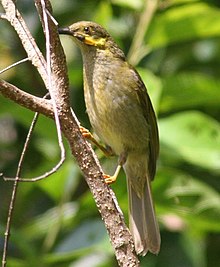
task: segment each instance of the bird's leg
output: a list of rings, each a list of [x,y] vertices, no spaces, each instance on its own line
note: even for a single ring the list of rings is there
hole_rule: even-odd
[[[81,126],[80,125],[80,130],[82,134],[85,138],[89,140],[97,146],[107,157],[115,155],[114,154],[114,153],[110,146],[104,146],[97,141],[89,130]]]
[[[110,156],[114,155],[114,153],[110,146],[104,146],[97,141],[89,130],[81,126],[80,125],[80,130],[82,134],[85,138],[89,140],[97,146],[106,156]],[[117,178],[121,168],[125,163],[127,158],[127,153],[124,152],[120,154],[117,167],[114,174],[112,176],[105,174],[103,175],[106,183],[109,184],[111,184],[115,182]]]
[[[128,153],[124,152],[120,154],[117,167],[114,174],[112,175],[114,176],[112,176],[105,174],[103,175],[106,183],[109,184],[111,184],[115,182],[117,178],[121,168],[125,163],[127,158],[127,154]]]

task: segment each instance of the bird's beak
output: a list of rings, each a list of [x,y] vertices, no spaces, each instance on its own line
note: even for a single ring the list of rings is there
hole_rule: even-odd
[[[62,34],[69,35],[88,45],[98,47],[102,49],[106,48],[105,47],[106,39],[104,38],[94,38],[94,37],[81,32],[77,29],[74,30],[68,27],[64,27],[66,28],[59,28],[58,30],[59,34]]]
[[[84,42],[85,36],[85,35],[79,32],[78,29],[74,29],[74,30],[69,27],[64,27],[66,28],[58,28],[59,35],[60,34],[69,35],[82,42]]]
[[[66,28],[58,28],[59,35],[60,34],[73,35],[73,34],[69,27],[64,27]]]

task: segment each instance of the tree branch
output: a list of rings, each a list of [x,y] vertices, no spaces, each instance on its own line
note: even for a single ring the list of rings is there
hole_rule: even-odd
[[[0,93],[7,98],[22,106],[27,108],[35,112],[38,112],[48,117],[54,117],[53,112],[53,108],[50,100],[45,99],[43,98],[37,97],[25,92],[13,85],[1,79],[0,80]]]
[[[49,18],[49,23],[52,73],[52,85],[50,89],[55,99],[60,121],[62,131],[69,143],[73,155],[76,159],[80,168],[82,171],[95,200],[98,209],[104,222],[111,240],[119,266],[139,266],[139,262],[135,252],[131,235],[124,221],[124,218],[117,203],[115,195],[109,186],[104,182],[103,175],[100,165],[90,145],[82,136],[77,119],[71,110],[69,102],[69,90],[65,58],[63,50],[60,43],[56,27],[53,22]],[[7,18],[18,34],[30,60],[38,70],[47,88],[49,88],[48,83],[48,78],[46,64],[45,60],[36,44],[19,12],[14,12],[15,8],[13,1],[9,0],[1,0],[2,4],[5,10]],[[14,86],[1,80],[0,83],[0,92],[6,97],[27,108],[41,113],[49,117],[53,117],[53,109],[51,101],[39,98],[26,93]],[[41,17],[41,1],[35,0],[38,9]],[[45,0],[47,9],[50,9],[50,2]]]

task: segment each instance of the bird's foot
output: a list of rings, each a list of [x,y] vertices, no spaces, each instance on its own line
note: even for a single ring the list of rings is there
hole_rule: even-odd
[[[82,126],[80,126],[80,129],[81,133],[85,138],[91,140],[89,139],[93,138],[93,136],[90,132],[89,130]]]
[[[115,175],[111,176],[106,174],[103,174],[104,180],[105,178],[105,183],[109,185],[115,182],[117,178]]]
[[[109,157],[109,156],[113,156],[114,154],[113,150],[108,146],[104,146],[98,142],[89,130],[81,126],[80,125],[80,130],[82,134],[85,138],[89,140],[93,143],[102,151],[103,151],[104,154]]]
[[[119,173],[122,166],[120,165],[118,165],[114,174],[115,175],[109,176],[111,175],[104,174],[103,176],[105,180],[106,184],[110,184],[114,183],[117,179]]]

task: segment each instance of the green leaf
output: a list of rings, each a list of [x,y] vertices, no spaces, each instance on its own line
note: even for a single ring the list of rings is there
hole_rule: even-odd
[[[9,256],[7,260],[7,266],[10,267],[27,267],[27,262],[23,260],[21,260],[17,258],[12,258]]]
[[[203,2],[196,3],[178,6],[169,9],[160,14],[156,15],[151,26],[147,35],[146,43],[154,49],[161,47],[167,46],[174,43],[201,38],[220,36],[220,18],[220,10],[212,5],[207,4]]]
[[[109,2],[106,2],[102,1],[97,8],[93,18],[93,20],[102,25],[105,27],[107,26],[109,21],[111,20],[112,16],[112,8]]]
[[[169,2],[169,6],[175,5],[179,5],[184,4],[196,2],[201,1],[199,0],[170,0]]]
[[[210,169],[215,172],[220,172],[220,127],[219,123],[210,117],[204,114],[194,111],[189,112],[184,112],[171,116],[168,118],[162,119],[159,121],[160,139],[162,144],[175,151],[176,155],[193,164],[195,164],[201,167]]]
[[[208,178],[206,183],[199,180],[199,177],[194,177],[190,174],[190,170],[185,172],[175,168],[167,168],[163,167],[158,170],[156,179],[153,183],[153,191],[157,205],[156,206],[157,212],[165,226],[172,230],[175,230],[175,225],[167,224],[167,218],[170,216],[176,216],[183,222],[179,229],[185,231],[185,227],[184,226],[186,222],[192,232],[199,232],[199,235],[202,235],[200,231],[204,232],[209,231],[213,231],[220,232],[220,226],[219,222],[220,218],[220,197],[218,191],[208,184]]]
[[[1,111],[1,116],[4,116],[5,114],[9,114],[17,121],[28,128],[29,128],[34,116],[34,112],[31,111],[7,99],[0,95]],[[40,115],[37,122],[37,125],[35,126],[34,133],[38,133],[46,138],[54,139],[57,135],[54,121],[44,116]]]
[[[107,243],[107,235],[106,230],[102,221],[100,220],[92,220],[81,223],[81,225],[70,234],[58,245],[56,249],[56,253],[60,254],[73,252],[75,250],[87,249],[93,246],[97,247],[103,246],[103,244]]]
[[[72,222],[72,220],[75,216],[78,210],[78,206],[76,202],[70,202],[64,204],[60,206],[55,207],[45,212],[34,218],[33,219],[23,226],[22,233],[24,236],[28,237],[29,240],[38,239],[43,236],[47,234],[51,231],[56,230],[55,228],[62,223],[62,227],[64,227],[70,222]]]
[[[182,173],[179,173],[175,178],[173,181],[171,186],[166,191],[167,196],[172,198],[179,197],[184,197],[199,196],[194,203],[194,205],[191,205],[193,203],[188,203],[190,204],[192,209],[194,214],[198,214],[206,210],[210,209],[214,209],[218,210],[219,213],[220,211],[220,197],[218,193],[207,184],[206,184],[191,177]]]
[[[183,173],[179,173],[175,178],[165,193],[169,198],[177,199],[178,197],[179,202],[176,207],[180,206],[179,207],[180,215],[185,210],[184,215],[194,226],[195,229],[199,229],[216,231],[220,231],[220,224],[218,223],[220,218],[220,198],[219,193],[209,186],[209,185],[195,179]]]
[[[188,73],[181,73],[171,76],[163,78],[163,91],[161,99],[160,108],[160,112],[165,112],[193,107],[220,107],[220,80],[214,78],[204,74],[190,72]]]
[[[112,3],[123,7],[125,8],[127,7],[132,9],[139,10],[142,8],[143,8],[144,1],[142,0],[112,0]]]
[[[72,161],[66,161],[59,170],[46,179],[45,179],[35,185],[39,187],[55,201],[59,201],[61,197],[65,195],[70,194],[69,190],[73,191],[77,185],[79,181],[79,171],[75,164],[74,165]]]

